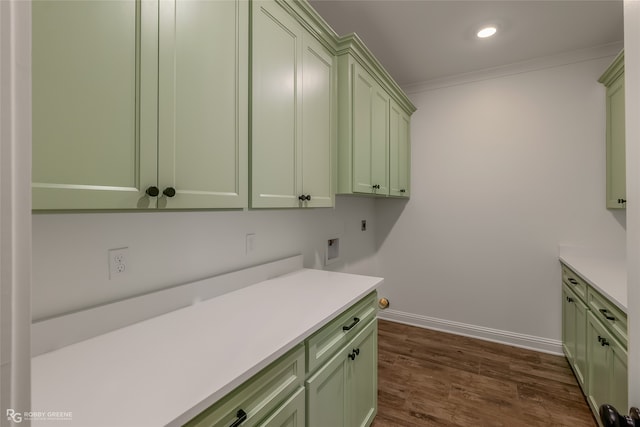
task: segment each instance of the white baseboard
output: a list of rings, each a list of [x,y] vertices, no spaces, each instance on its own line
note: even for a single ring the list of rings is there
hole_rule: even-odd
[[[415,314],[389,309],[378,311],[378,318],[381,319],[410,325],[479,339],[556,355],[563,355],[562,345],[561,341],[529,335],[484,327],[441,319]]]

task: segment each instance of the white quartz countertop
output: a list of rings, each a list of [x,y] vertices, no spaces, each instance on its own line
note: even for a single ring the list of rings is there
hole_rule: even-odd
[[[627,277],[626,260],[623,254],[608,253],[582,248],[564,247],[560,246],[559,259],[583,279],[606,297],[619,308],[627,313]]]
[[[380,278],[307,269],[303,269],[251,286],[38,356],[32,358],[32,411],[72,412],[71,419],[62,422],[66,426],[109,427],[180,426],[228,393],[319,329],[338,314],[374,290],[384,280]],[[32,426],[60,425],[61,421],[33,419]]]

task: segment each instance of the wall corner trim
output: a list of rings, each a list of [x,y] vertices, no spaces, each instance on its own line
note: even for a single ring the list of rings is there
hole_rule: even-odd
[[[404,312],[396,310],[389,309],[378,312],[378,318],[384,320],[455,334],[483,340],[556,355],[564,355],[562,349],[562,342],[557,340],[484,327]]]

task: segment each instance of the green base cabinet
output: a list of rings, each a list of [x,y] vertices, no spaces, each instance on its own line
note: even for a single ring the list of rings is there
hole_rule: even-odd
[[[606,207],[612,209],[624,209],[626,205],[626,182],[625,123],[624,52],[621,52],[598,81],[606,86]]]
[[[613,336],[593,313],[588,312],[588,346],[587,350],[589,363],[587,395],[588,401],[593,411],[597,413],[599,407],[605,403],[613,405],[620,413],[626,413],[628,408],[627,352],[625,347]]]
[[[584,301],[579,298],[566,284],[563,284],[563,349],[566,357],[569,362],[582,389],[585,390],[585,378],[587,366],[587,350],[586,345],[587,341],[586,322],[587,307]]]
[[[341,350],[306,381],[307,393],[307,427],[354,427],[367,426],[371,424],[377,412],[377,320],[373,320]]]
[[[33,2],[32,15],[33,57],[33,208],[37,210],[185,208],[243,208],[247,199],[248,89],[248,35],[249,9],[246,1],[226,0],[211,2],[169,1],[114,1],[76,2],[51,0]]]
[[[336,71],[334,55],[299,22],[289,11],[286,4],[280,4],[274,1],[259,0],[252,2],[252,122],[251,155],[251,208],[266,208],[332,207],[334,203],[335,186],[336,124]]]
[[[258,426],[263,427],[367,427],[372,423],[377,411],[377,292],[374,291],[344,311],[300,344],[185,424],[186,427],[227,427],[231,425],[246,427]]]
[[[596,418],[599,419],[598,411],[600,406],[605,403],[613,405],[620,413],[626,413],[628,404],[627,353],[627,315],[564,264],[562,270],[563,284],[562,288],[563,304],[563,350],[568,361]]]

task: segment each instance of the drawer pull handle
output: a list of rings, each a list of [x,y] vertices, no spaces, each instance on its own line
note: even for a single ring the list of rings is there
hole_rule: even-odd
[[[599,309],[599,310],[607,320],[610,320],[615,321],[615,317],[608,315],[608,310],[606,309]]]
[[[568,280],[571,284],[576,285],[578,284],[578,281],[573,278],[568,278]]]
[[[568,296],[567,295],[566,300],[567,302],[572,303],[574,301],[573,298],[572,298]]]
[[[346,326],[343,326],[343,331],[348,331],[352,329],[354,327],[359,323],[360,319],[354,316],[353,321],[350,325]]]
[[[241,425],[247,418],[247,414],[243,409],[239,409],[237,412],[236,416],[238,419],[232,423],[230,427],[237,427]]]
[[[607,340],[603,338],[601,341],[601,344],[604,348],[604,346],[608,346],[610,345],[608,341]]]
[[[348,356],[351,360],[355,360],[356,356],[358,356],[360,352],[359,348],[355,349],[353,349],[351,353],[348,354]]]

